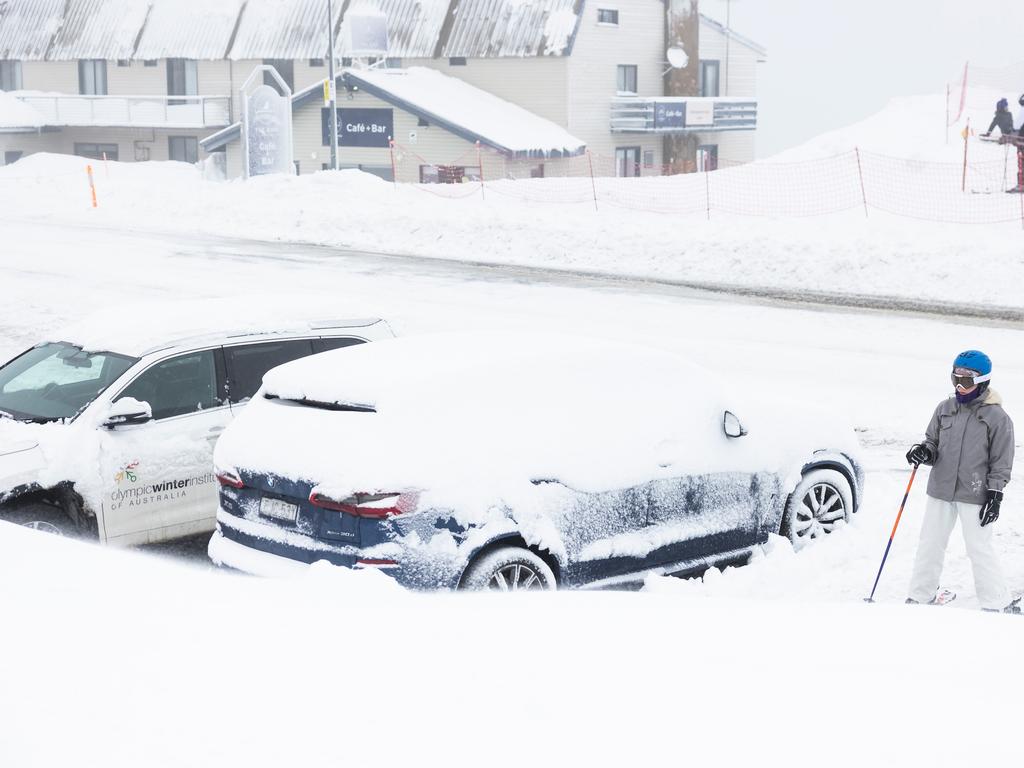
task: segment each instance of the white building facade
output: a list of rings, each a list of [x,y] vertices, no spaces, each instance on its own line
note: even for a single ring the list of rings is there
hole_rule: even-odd
[[[597,174],[643,175],[664,173],[667,134],[688,134],[700,151],[685,171],[754,159],[757,111],[756,66],[767,54],[756,44],[695,13],[691,24],[698,49],[699,81],[684,93],[666,94],[666,0],[368,0],[338,1],[331,22],[338,34],[338,64],[345,64],[345,14],[364,7],[387,15],[388,59],[376,66],[415,72],[426,68],[463,82],[467,89],[439,89],[463,103],[442,103],[425,97],[416,105],[385,90],[373,93],[352,84],[360,77],[358,67],[339,72],[339,108],[389,110],[400,162],[391,147],[340,146],[339,164],[411,181],[444,180],[436,169],[457,166],[472,176],[474,148],[503,158],[502,175],[542,175],[560,172],[558,164],[579,163],[584,151]],[[7,0],[0,4],[0,91],[0,161],[8,163],[33,152],[56,152],[121,161],[168,160],[195,162],[216,154],[230,177],[242,173],[237,149],[241,85],[259,64],[273,64],[296,94],[294,108],[294,156],[299,174],[323,169],[330,160],[322,128],[324,107],[317,91],[327,76],[327,0]],[[524,141],[513,147],[495,137],[494,126],[471,119],[471,106],[493,96],[534,117],[522,117]],[[551,142],[553,126],[567,133],[570,139]],[[23,108],[5,108],[13,97]],[[696,10],[696,0],[682,1]]]

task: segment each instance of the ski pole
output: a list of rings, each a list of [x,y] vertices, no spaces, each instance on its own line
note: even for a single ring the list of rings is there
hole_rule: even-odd
[[[917,471],[919,467],[919,463],[915,462],[906,490],[897,515],[877,574],[869,597],[865,598],[865,602],[874,603],[873,598],[883,569],[892,544],[907,500]]]

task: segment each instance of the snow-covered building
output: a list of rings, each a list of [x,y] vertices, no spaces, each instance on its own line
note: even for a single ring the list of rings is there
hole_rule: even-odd
[[[588,149],[599,172],[635,175],[696,168],[699,164],[753,160],[757,110],[755,65],[766,57],[763,48],[697,12],[697,0],[388,0],[340,0],[333,5],[339,64],[350,65],[344,35],[347,15],[368,7],[387,16],[389,55],[373,69],[348,66],[338,71],[339,108],[389,111],[394,142],[424,159],[423,181],[435,178],[428,166],[453,163],[477,143],[508,158],[509,167],[533,176]],[[27,153],[46,151],[122,160],[197,160],[221,151],[230,176],[242,170],[236,158],[241,85],[259,64],[272,64],[294,92],[294,157],[300,174],[322,169],[328,161],[326,115],[319,94],[327,73],[328,23],[324,0],[6,0],[0,3],[0,90],[8,92],[0,103],[0,160],[10,162]],[[360,166],[389,177],[393,166],[387,148],[341,145],[340,165]],[[510,139],[510,126],[519,126],[519,135]]]

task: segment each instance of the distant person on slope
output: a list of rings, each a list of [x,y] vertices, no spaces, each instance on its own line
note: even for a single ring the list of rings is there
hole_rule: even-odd
[[[1001,98],[996,105],[996,110],[991,123],[987,131],[980,135],[986,137],[991,136],[993,130],[998,126],[1001,136],[1008,136],[1012,134],[1014,130],[1014,122],[1012,113],[1009,110],[1007,98]]]
[[[1001,397],[990,387],[992,364],[988,356],[977,350],[968,350],[955,357],[951,376],[956,393],[938,404],[927,428],[924,442],[914,445],[906,455],[908,463],[932,466],[927,489],[927,504],[909,589],[908,603],[929,603],[935,600],[949,536],[959,517],[968,555],[971,561],[978,600],[984,610],[1020,613],[1019,605],[1011,599],[999,561],[993,546],[993,523],[998,519],[1004,488],[1010,479],[1014,453],[1013,422],[1003,409]]]
[[[1024,94],[1022,94],[1018,101],[1019,106],[1014,119],[1014,124],[1017,129],[1017,133],[1010,137],[1001,138],[1001,141],[1006,140],[1015,144],[1017,151],[1017,166],[1018,170],[1017,179],[1017,186],[1008,190],[1007,193],[1024,193]]]

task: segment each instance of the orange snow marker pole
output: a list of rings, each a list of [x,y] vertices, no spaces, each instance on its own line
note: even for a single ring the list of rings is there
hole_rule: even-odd
[[[91,164],[86,167],[91,194],[91,202],[93,209],[98,207],[96,191],[94,181],[92,166]]]
[[[485,199],[485,191],[484,170],[482,161],[481,144],[477,139],[476,144],[478,167],[480,176],[481,194],[482,199]]]
[[[859,179],[862,196],[862,201],[866,218],[868,218],[868,208],[866,200],[866,195],[859,151],[859,147],[855,147],[855,152],[858,170]]]
[[[587,149],[586,153],[588,161],[590,177],[592,184],[592,191],[595,210],[596,212],[598,210],[598,206],[596,188],[596,184],[594,178],[592,156],[589,149]]]
[[[962,132],[962,136],[964,141],[963,162],[962,181],[962,192],[966,191],[967,156],[968,150],[968,138],[970,131],[970,122],[968,117],[965,127]]]
[[[105,174],[105,178],[109,178],[109,170],[107,154],[105,151],[102,153],[102,157],[104,164]]]
[[[901,504],[890,535],[870,596],[865,598],[865,602],[874,602],[873,598],[880,577],[896,533],[897,528],[919,466],[919,464],[915,463]]]
[[[389,139],[389,146],[394,188],[397,192],[397,177],[394,147],[394,143],[393,139]],[[326,80],[325,82],[325,93],[326,91]]]

